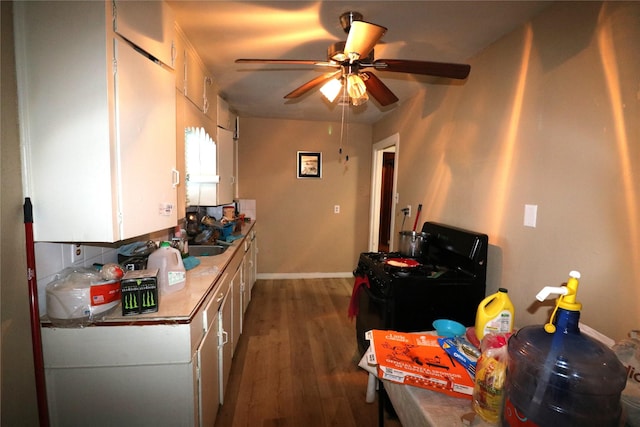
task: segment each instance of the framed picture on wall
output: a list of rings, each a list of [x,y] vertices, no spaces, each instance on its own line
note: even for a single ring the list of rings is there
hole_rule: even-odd
[[[322,178],[322,152],[315,152],[297,151],[297,178]]]

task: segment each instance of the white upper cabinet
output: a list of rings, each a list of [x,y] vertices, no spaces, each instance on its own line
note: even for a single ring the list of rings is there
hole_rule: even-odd
[[[212,84],[212,80],[209,76],[197,53],[192,48],[187,48],[185,53],[186,73],[185,95],[200,111],[206,113],[209,107],[206,87]]]
[[[175,31],[175,80],[176,88],[180,93],[184,95],[186,82],[186,47],[187,43],[186,38],[179,27],[176,22],[174,29]]]
[[[177,52],[174,40],[174,16],[170,7],[163,1],[124,1],[118,0],[113,2],[113,12],[114,18],[113,23],[114,31],[144,51],[171,68],[175,67]]]
[[[120,196],[121,233],[124,238],[138,236],[153,230],[158,230],[175,225],[177,216],[175,205],[177,201],[176,190],[179,179],[175,171],[176,160],[175,125],[175,93],[173,75],[133,50],[127,43],[115,39],[117,64],[115,100],[117,124],[117,141],[120,182],[119,192]]]
[[[196,106],[198,110],[215,123],[216,116],[215,97],[217,94],[217,87],[213,84],[213,79],[196,51],[182,31],[178,24],[175,24],[176,42],[176,88],[188,99]]]
[[[234,114],[230,111],[229,106],[227,101],[219,96],[217,98],[217,125],[222,128],[236,132],[235,131],[236,125],[235,120],[236,118]]]
[[[31,197],[34,208],[34,236],[36,241],[70,242],[113,242],[172,227],[176,224],[176,188],[179,178],[175,170],[176,154],[176,95],[173,71],[150,59],[113,31],[113,4],[109,2],[15,2],[14,7],[17,73],[21,130],[24,149],[23,163],[25,195]],[[140,2],[140,6],[147,6],[155,12],[156,2]],[[157,22],[156,33],[161,33],[164,27]],[[143,33],[152,29],[147,21]]]
[[[217,172],[219,176],[218,193],[217,204],[219,205],[232,203],[234,199],[235,187],[234,165],[235,159],[235,150],[234,135],[232,131],[218,127],[217,132],[217,163],[218,165]]]

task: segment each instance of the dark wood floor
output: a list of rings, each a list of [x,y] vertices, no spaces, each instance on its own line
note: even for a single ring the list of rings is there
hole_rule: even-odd
[[[252,300],[246,313],[244,329],[235,354],[224,403],[218,414],[216,427],[279,427],[286,426],[297,427],[334,426],[345,427],[378,426],[378,403],[366,403],[365,398],[368,374],[357,366],[358,359],[354,323],[347,318],[347,311],[353,280],[341,279],[260,280],[254,285]],[[401,423],[386,416],[385,427],[398,427]]]

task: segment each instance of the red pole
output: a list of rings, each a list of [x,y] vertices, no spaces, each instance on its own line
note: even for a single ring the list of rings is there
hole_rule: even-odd
[[[40,426],[43,427],[48,427],[49,423],[43,355],[41,336],[36,271],[33,229],[33,212],[30,198],[26,197],[24,207],[24,220],[26,240],[27,274],[29,290],[32,343],[35,372],[37,398]]]
[[[419,204],[417,209],[416,216],[413,228],[414,233],[415,232],[417,227],[418,222],[421,212],[422,208],[422,204]]]

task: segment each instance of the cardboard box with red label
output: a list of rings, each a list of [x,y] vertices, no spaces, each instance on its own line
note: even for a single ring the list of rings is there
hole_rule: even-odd
[[[471,399],[473,394],[474,382],[467,370],[460,362],[456,362],[453,357],[443,350],[438,341],[438,336],[427,333],[408,333],[380,330],[371,330],[365,334],[370,343],[370,350],[367,354],[367,362],[371,365],[377,365],[378,377],[382,379],[432,390],[457,397]]]

